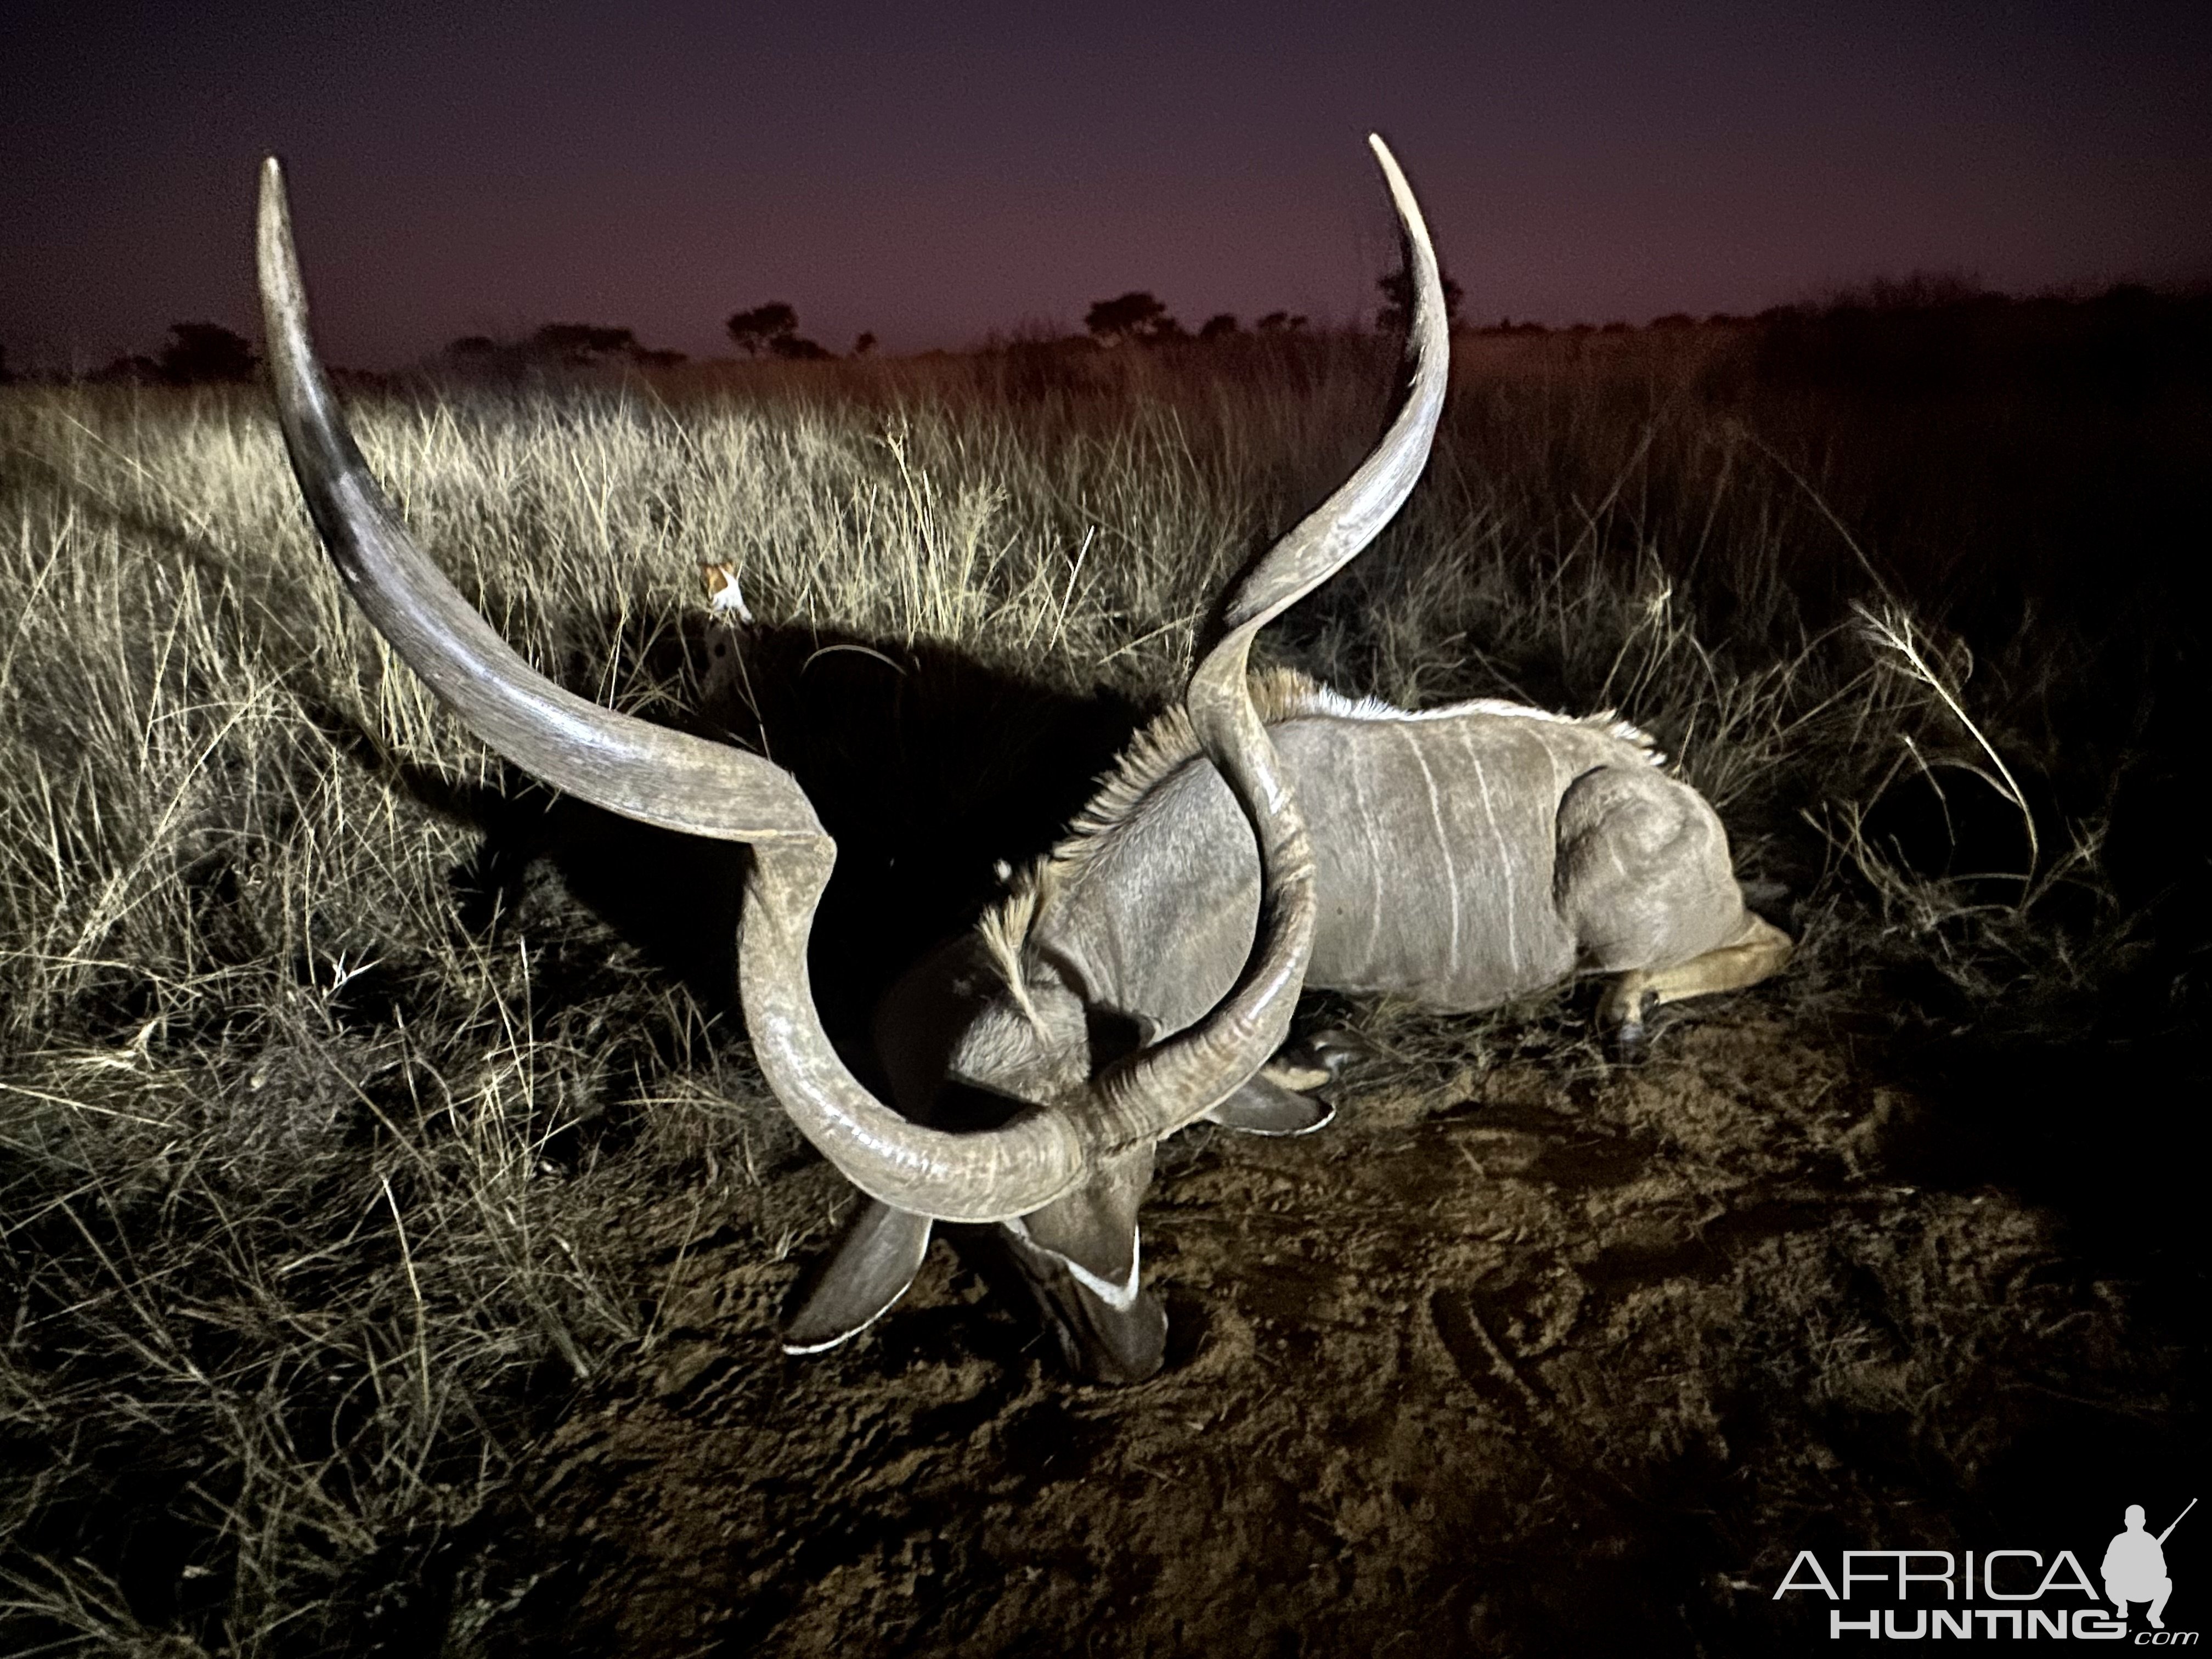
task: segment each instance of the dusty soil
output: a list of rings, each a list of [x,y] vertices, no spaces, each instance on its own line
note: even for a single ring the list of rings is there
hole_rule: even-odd
[[[770,1261],[754,1237],[701,1237],[695,1201],[675,1194],[661,1214],[669,1285],[660,1334],[637,1370],[605,1380],[556,1433],[535,1492],[507,1519],[457,1613],[464,1650],[628,1654],[1335,1654],[1792,1650],[1826,1635],[1817,1610],[1771,1597],[1795,1552],[1910,1540],[1942,1547],[2054,1474],[2037,1459],[2055,1444],[2089,1455],[2170,1429],[2169,1356],[2142,1334],[2128,1286],[2068,1258],[2053,1215],[1993,1190],[1917,1187],[1897,1171],[1935,1105],[1874,1081],[1840,1037],[1817,1036],[1753,996],[1676,1027],[1641,1067],[1610,1067],[1574,1046],[1521,1059],[1486,1047],[1456,1069],[1371,1062],[1326,1132],[1286,1143],[1200,1130],[1174,1143],[1146,1213],[1149,1279],[1168,1295],[1176,1334],[1164,1375],[1119,1390],[1072,1382],[1027,1307],[941,1241],[906,1301],[865,1337],[825,1357],[781,1358],[774,1322],[805,1254]],[[818,1210],[830,1206],[835,1180],[816,1168],[790,1175]]]

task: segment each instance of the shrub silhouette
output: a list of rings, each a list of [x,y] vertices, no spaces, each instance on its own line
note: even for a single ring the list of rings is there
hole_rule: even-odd
[[[634,358],[642,349],[631,329],[574,323],[550,323],[540,327],[532,337],[532,347],[542,356],[574,367],[593,367],[612,357]]]
[[[644,347],[629,328],[574,323],[554,323],[543,325],[525,340],[502,340],[482,333],[459,337],[445,346],[442,355],[451,365],[472,375],[523,376],[551,369],[588,369],[621,362],[652,368],[671,367],[686,361],[684,352]]]
[[[1401,269],[1377,278],[1376,285],[1385,301],[1376,315],[1377,330],[1386,332],[1401,332],[1409,326],[1412,295],[1409,273]],[[1456,327],[1464,291],[1448,272],[1440,272],[1449,326]]]
[[[835,356],[814,341],[796,335],[797,315],[794,308],[787,302],[774,301],[731,315],[726,325],[732,341],[749,356],[768,355],[788,360],[823,360]]]
[[[160,366],[154,359],[141,354],[125,354],[118,356],[84,377],[94,384],[146,386],[159,383],[163,378]]]
[[[170,339],[160,353],[156,364],[161,376],[173,384],[185,385],[247,381],[252,379],[256,357],[246,339],[228,328],[210,323],[176,323],[169,328]]]
[[[1148,291],[1130,291],[1115,298],[1094,303],[1085,313],[1085,328],[1100,341],[1109,343],[1128,341],[1144,342],[1184,337],[1185,331],[1168,313],[1164,304]]]

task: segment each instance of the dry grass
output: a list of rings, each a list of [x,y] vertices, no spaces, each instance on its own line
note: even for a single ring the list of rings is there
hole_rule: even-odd
[[[0,1626],[15,1650],[285,1653],[365,1647],[465,1554],[492,1498],[529,1480],[532,1445],[579,1380],[653,1352],[661,1271],[627,1223],[656,1194],[695,1192],[702,1229],[779,1255],[819,1222],[821,1199],[725,1005],[693,994],[550,877],[480,881],[483,826],[536,799],[457,729],[352,616],[308,529],[259,397],[27,388],[0,392]],[[2114,647],[2154,571],[2069,610],[2081,549],[2050,543],[1993,485],[2075,440],[2067,409],[2027,409],[2011,425],[1735,390],[1742,342],[1705,332],[1611,343],[1473,342],[1429,481],[1380,547],[1279,629],[1267,648],[1345,687],[1416,703],[1479,694],[1622,712],[1654,730],[1731,820],[1742,865],[1807,934],[1800,1006],[1898,1025],[1892,970],[1924,963],[1998,1019],[2094,1023],[2166,896],[2100,864],[2098,849],[2157,677]],[[732,561],[764,625],[947,653],[1053,696],[1170,696],[1225,575],[1340,476],[1380,423],[1389,358],[1351,337],[1231,352],[1073,356],[1041,348],[932,362],[765,368],[744,380],[383,398],[358,411],[363,444],[410,523],[509,639],[573,690],[651,717],[683,720],[697,702],[698,563]],[[1899,443],[1905,427],[1948,433],[1947,450]]]

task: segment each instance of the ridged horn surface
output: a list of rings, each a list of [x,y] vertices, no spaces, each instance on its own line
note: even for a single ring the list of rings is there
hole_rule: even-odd
[[[994,1131],[955,1134],[915,1124],[873,1098],[840,1062],[821,1026],[809,985],[805,946],[836,849],[794,779],[764,758],[595,706],[550,683],[508,646],[416,544],[367,467],[313,351],[281,169],[271,157],[262,170],[257,242],[267,351],[285,443],[308,510],[342,578],[374,627],[481,740],[530,775],[599,806],[646,823],[752,846],[739,959],[740,991],[759,1061],[775,1094],[806,1137],[862,1190],[896,1207],[949,1220],[994,1221],[1022,1215],[1060,1196],[1084,1177],[1087,1158],[1078,1127],[1058,1110],[1034,1109]]]

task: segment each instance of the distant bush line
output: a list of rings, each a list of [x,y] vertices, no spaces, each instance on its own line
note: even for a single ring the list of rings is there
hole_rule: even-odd
[[[1902,398],[2006,388],[2135,398],[2212,376],[2212,290],[2165,290],[2125,283],[2092,295],[2008,296],[1954,276],[1922,275],[1879,280],[1818,300],[1745,314],[1669,313],[1639,326],[1623,321],[1554,325],[1507,316],[1480,325],[1460,320],[1460,285],[1445,279],[1455,335],[1484,339],[1540,338],[1595,347],[1631,337],[1724,331],[1745,343],[1729,355],[1725,372],[1762,386]],[[692,360],[684,351],[646,346],[629,327],[561,321],[517,337],[464,335],[412,369],[389,374],[335,370],[341,380],[369,387],[421,380],[511,383],[585,375],[675,370],[737,371],[737,359]],[[1194,331],[1184,326],[1152,292],[1133,290],[1090,306],[1082,334],[993,336],[974,351],[1046,362],[1109,349],[1212,349],[1362,331],[1315,330],[1306,316],[1279,309],[1245,324],[1232,313],[1214,313]],[[179,386],[246,383],[258,375],[258,355],[246,338],[213,322],[179,322],[156,355],[124,355],[91,373],[12,373],[0,345],[0,386],[14,380]],[[798,312],[786,301],[772,301],[731,314],[724,328],[744,360],[823,363],[874,356],[878,337],[864,331],[842,356],[799,332]],[[1406,325],[1402,274],[1382,277],[1375,329],[1391,335]],[[926,359],[971,354],[924,351]]]

